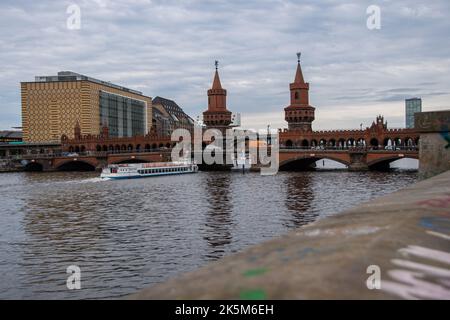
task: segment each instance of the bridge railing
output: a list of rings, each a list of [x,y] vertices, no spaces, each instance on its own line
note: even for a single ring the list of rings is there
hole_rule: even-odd
[[[93,156],[91,157],[106,157],[112,155],[137,154],[154,152],[152,153],[170,152],[172,148],[159,148],[157,149],[125,150],[96,151],[74,152],[64,152],[46,153],[26,154],[16,155],[0,156],[0,160],[21,160],[44,159],[48,159],[65,157],[70,158]],[[419,151],[417,146],[385,147],[343,147],[319,146],[313,147],[291,146],[285,146],[281,145],[279,149],[281,150],[314,151],[352,151],[369,152],[410,151]]]
[[[91,157],[106,157],[110,155],[134,154],[145,153],[155,153],[168,152],[172,149],[166,148],[160,148],[156,149],[129,150],[94,151],[76,152],[63,152],[47,153],[25,154],[16,155],[0,156],[0,160],[20,160],[43,159],[49,159],[66,157],[70,158],[85,157],[93,156]]]
[[[365,152],[370,151],[417,151],[419,150],[418,146],[409,146],[393,147],[389,146],[385,147],[378,147],[374,146],[368,147],[360,146],[362,147],[344,147],[322,146],[311,147],[295,146],[280,146],[279,149],[282,150],[293,150],[316,151],[361,151]]]

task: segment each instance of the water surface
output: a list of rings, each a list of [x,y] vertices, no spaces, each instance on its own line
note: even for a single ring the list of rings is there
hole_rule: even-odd
[[[197,174],[115,181],[101,181],[96,173],[65,172],[53,173],[16,173],[0,174],[0,298],[67,299],[118,298],[183,272],[192,270],[207,263],[316,220],[331,215],[365,201],[401,188],[416,181],[418,172],[397,170],[393,172],[351,172],[336,170],[320,172],[281,172],[275,176],[263,177],[256,173],[249,174],[201,172]],[[71,265],[80,266],[82,274],[82,290],[68,290],[66,286],[66,268]]]

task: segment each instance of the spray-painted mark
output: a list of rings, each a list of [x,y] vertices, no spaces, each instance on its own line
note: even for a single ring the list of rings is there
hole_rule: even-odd
[[[356,235],[354,236],[361,235],[366,235],[370,234],[375,233],[381,230],[383,228],[377,227],[367,226],[363,226],[365,227],[361,227],[352,229],[347,229],[343,231],[343,234],[350,235]]]
[[[266,268],[258,268],[256,269],[252,269],[246,270],[243,274],[244,277],[254,277],[262,275],[268,271]]]
[[[267,297],[267,295],[265,291],[261,289],[254,289],[250,290],[245,290],[240,292],[240,299],[245,300],[265,300]]]
[[[448,240],[450,240],[450,236],[449,236],[445,234],[433,231],[428,231],[430,230],[426,231],[427,234],[442,238]]]
[[[388,274],[393,281],[385,280],[382,283],[381,289],[402,298],[414,300],[419,299],[450,299],[450,270],[440,267],[444,264],[450,265],[450,253],[443,251],[417,246],[410,245],[397,251],[407,257],[415,257],[440,264],[439,267],[428,264],[402,259],[392,259],[391,263],[397,266],[406,269],[396,269],[388,271]],[[449,219],[435,217],[425,217],[420,220],[420,224],[426,228],[436,228],[435,222],[444,219],[447,224]],[[427,230],[427,234],[448,240],[450,240],[449,236],[436,232]],[[439,223],[438,228],[443,226]]]
[[[423,227],[427,229],[430,229],[437,232],[442,232],[446,233],[450,232],[450,219],[443,217],[424,217],[422,218],[421,218],[419,224]]]
[[[370,234],[375,233],[385,228],[383,228],[372,226],[361,226],[363,227],[359,227],[350,229],[339,230],[327,229],[316,229],[307,231],[303,233],[304,235],[309,237],[326,236],[334,236],[338,234],[353,236],[366,235]]]
[[[445,149],[449,149],[450,147],[450,133],[448,132],[444,132],[446,133],[441,133],[441,135],[447,143],[447,146],[446,144]]]
[[[399,253],[406,256],[415,256],[421,258],[423,258],[440,262],[445,263],[450,265],[450,254],[446,252],[438,250],[431,249],[419,246],[408,246],[407,248],[403,248],[399,250]]]
[[[448,197],[437,199],[433,199],[425,200],[417,202],[418,205],[433,207],[440,208],[450,208],[450,196],[446,196]]]

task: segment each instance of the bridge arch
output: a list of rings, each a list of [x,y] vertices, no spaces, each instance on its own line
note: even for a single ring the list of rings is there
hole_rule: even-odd
[[[296,171],[312,169],[311,165],[317,161],[324,159],[335,161],[349,167],[349,161],[344,160],[338,157],[331,155],[318,155],[312,156],[297,156],[280,162],[279,167],[279,171]]]
[[[96,169],[96,164],[91,161],[86,159],[82,160],[68,159],[57,164],[56,169],[56,170],[61,171],[95,171]]]
[[[390,168],[390,163],[391,163],[398,160],[405,159],[414,159],[419,160],[418,155],[409,154],[405,154],[402,156],[396,155],[392,155],[373,160],[367,163],[369,169],[376,170],[386,170]]]
[[[30,162],[24,167],[24,169],[25,171],[30,172],[39,172],[43,171],[43,165],[41,163],[34,161]]]

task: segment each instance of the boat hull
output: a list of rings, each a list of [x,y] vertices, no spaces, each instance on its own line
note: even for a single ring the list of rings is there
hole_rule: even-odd
[[[135,175],[126,176],[112,175],[102,175],[101,178],[105,180],[119,180],[136,179],[147,178],[161,176],[175,175],[190,174],[198,172],[196,171],[190,171],[186,172],[176,172],[156,173],[151,174]]]

